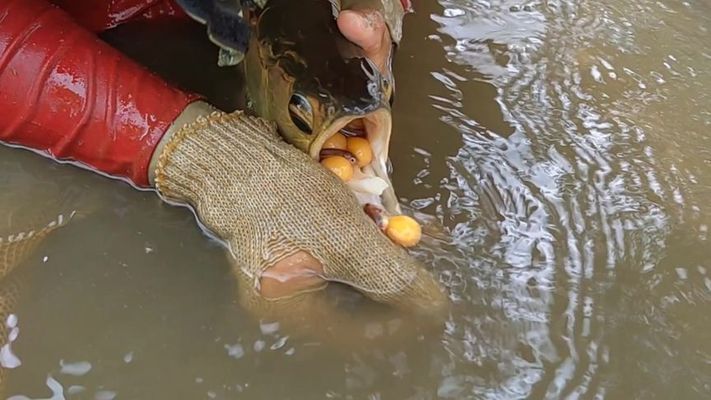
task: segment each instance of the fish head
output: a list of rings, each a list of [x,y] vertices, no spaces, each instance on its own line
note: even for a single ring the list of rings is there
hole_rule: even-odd
[[[251,108],[259,116],[276,122],[279,132],[285,140],[318,160],[325,142],[337,133],[367,138],[373,150],[373,162],[357,170],[351,186],[362,203],[379,203],[390,213],[399,213],[400,209],[388,175],[388,151],[392,129],[391,102],[393,91],[392,73],[383,74],[364,54],[363,50],[342,35],[337,25],[338,8],[329,0],[269,0],[263,7],[249,9],[245,15],[250,27],[250,41],[244,64],[248,92]]]

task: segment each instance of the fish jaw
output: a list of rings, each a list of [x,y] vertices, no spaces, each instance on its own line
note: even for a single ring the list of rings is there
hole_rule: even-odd
[[[392,133],[392,116],[389,108],[382,108],[363,116],[350,116],[342,117],[330,123],[328,127],[315,136],[307,151],[314,160],[318,161],[325,142],[356,119],[362,119],[365,127],[365,137],[370,144],[373,154],[373,159],[371,163],[361,168],[356,167],[353,178],[347,184],[362,205],[371,204],[381,207],[388,213],[394,215],[402,213],[388,171],[388,163],[390,142]]]

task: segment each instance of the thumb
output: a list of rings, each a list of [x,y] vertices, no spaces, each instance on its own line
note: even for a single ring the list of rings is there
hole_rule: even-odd
[[[340,12],[337,22],[340,31],[347,39],[363,49],[367,58],[377,65],[381,72],[385,73],[387,63],[387,59],[390,55],[391,40],[388,28],[381,13],[375,10],[345,10]]]

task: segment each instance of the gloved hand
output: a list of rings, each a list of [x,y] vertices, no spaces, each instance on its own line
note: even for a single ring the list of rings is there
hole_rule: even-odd
[[[0,27],[0,142],[28,147],[58,159],[69,160],[146,188],[151,185],[148,171],[158,170],[154,180],[160,193],[168,199],[193,206],[204,225],[230,246],[240,276],[250,279],[253,298],[280,298],[321,288],[330,280],[349,284],[376,301],[430,314],[439,313],[447,302],[434,279],[406,253],[386,239],[368,219],[344,185],[300,151],[282,142],[270,124],[238,114],[207,116],[209,107],[195,100],[198,96],[180,91],[151,74],[74,23],[65,13],[42,0],[26,0],[19,2],[0,3],[0,15],[8,15]],[[299,296],[299,304],[314,305],[315,296]]]
[[[268,298],[282,298],[322,288],[327,281],[346,283],[373,300],[409,310],[430,314],[440,314],[448,303],[438,284],[428,272],[402,249],[385,237],[364,213],[353,195],[340,180],[314,162],[310,157],[283,141],[277,134],[274,126],[264,120],[237,112],[230,114],[215,111],[206,116],[201,115],[174,133],[169,132],[155,158],[155,185],[159,193],[171,202],[178,202],[192,206],[201,222],[216,236],[228,244],[234,259],[234,265],[252,284],[252,290]],[[285,274],[292,277],[284,281]]]

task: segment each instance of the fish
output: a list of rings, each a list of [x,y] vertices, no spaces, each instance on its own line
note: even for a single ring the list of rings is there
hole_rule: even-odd
[[[374,157],[370,165],[358,169],[354,177],[348,184],[362,204],[381,204],[390,214],[400,214],[401,210],[388,173],[388,155],[392,130],[391,102],[393,93],[392,73],[383,74],[365,55],[362,49],[344,37],[337,26],[338,7],[335,3],[323,0],[269,0],[263,8],[252,7],[243,14],[250,28],[250,40],[243,64],[250,106],[259,116],[276,122],[280,134],[285,140],[318,160],[325,142],[336,133],[366,137],[372,148]]]
[[[391,110],[394,88],[390,61],[386,72],[382,73],[365,55],[362,49],[344,37],[337,26],[337,17],[342,4],[352,8],[364,7],[377,0],[330,0],[206,1],[178,0],[188,14],[208,27],[208,37],[221,48],[221,62],[240,61],[245,75],[248,108],[256,115],[276,122],[280,134],[286,141],[310,155],[314,160],[319,161],[324,143],[336,133],[367,138],[373,150],[373,160],[369,165],[358,168],[348,184],[361,204],[376,204],[391,214],[400,214],[401,210],[390,178],[388,157],[392,130],[392,117]]]

